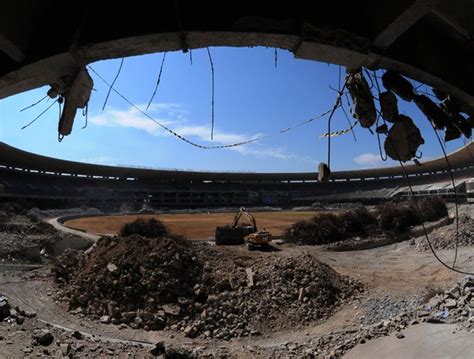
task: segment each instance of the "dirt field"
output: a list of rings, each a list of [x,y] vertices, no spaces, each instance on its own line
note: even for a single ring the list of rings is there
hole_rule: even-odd
[[[204,214],[193,214],[135,215],[113,216],[106,216],[82,218],[68,221],[64,224],[68,227],[85,231],[89,233],[102,235],[107,234],[116,234],[125,223],[131,222],[138,218],[148,219],[151,218],[156,218],[164,222],[172,231],[183,235],[190,239],[199,240],[205,240],[214,236],[216,226],[222,226],[231,223],[234,217],[235,213],[214,213]],[[285,229],[295,222],[307,219],[322,212],[300,211],[282,211],[280,212],[258,212],[252,213],[256,220],[259,228],[265,228],[271,232],[274,236],[281,236]]]

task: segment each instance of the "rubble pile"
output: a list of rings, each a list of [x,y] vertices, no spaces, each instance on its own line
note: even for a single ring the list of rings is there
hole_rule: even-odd
[[[466,276],[466,277],[449,290],[444,291],[444,293],[438,294],[431,298],[422,310],[417,313],[418,317],[423,317],[433,321],[439,321],[451,323],[459,323],[464,327],[470,329],[474,329],[474,276]]]
[[[36,312],[25,310],[10,304],[5,296],[0,294],[0,357],[4,358],[37,357],[71,358],[94,357],[103,357],[107,356],[122,357],[127,353],[139,357],[153,357],[147,354],[149,349],[130,343],[106,342],[77,331],[68,331],[46,324],[38,319]],[[168,347],[166,353],[175,354],[180,352]]]
[[[41,221],[36,217],[14,206],[9,207],[4,205],[0,209],[0,261],[11,263],[37,263],[48,257],[43,255],[48,253],[54,243],[63,238],[68,237],[72,237],[72,235],[58,232],[49,224]]]
[[[202,266],[197,259],[189,242],[179,237],[167,237],[154,239],[133,235],[125,238],[115,237],[103,237],[98,241],[94,250],[85,259],[81,253],[70,251],[60,258],[52,270],[60,283],[67,284],[63,288],[63,295],[68,299],[70,308],[82,308],[86,314],[99,316],[102,322],[124,323],[136,328],[162,329],[166,326],[166,316],[176,316],[181,308],[175,304],[181,299],[194,297],[194,288],[202,272]]]
[[[429,238],[435,250],[436,249],[451,249],[455,248],[457,240],[459,246],[469,246],[474,245],[474,219],[466,215],[461,215],[458,220],[459,224],[459,230],[457,239],[456,237],[456,223],[454,222],[447,226],[439,228],[429,234]],[[424,251],[430,250],[429,244],[424,237],[423,237],[417,246],[417,249]]]
[[[391,302],[394,310],[391,315],[384,319],[371,323],[377,316],[368,316],[371,318],[363,318],[361,323],[340,331],[331,332],[311,339],[306,343],[296,343],[292,342],[284,343],[273,350],[272,357],[286,357],[290,356],[301,357],[309,357],[340,358],[348,351],[359,344],[363,344],[373,339],[395,333],[396,338],[401,340],[405,337],[402,330],[410,326],[419,324],[423,322],[432,323],[449,323],[458,324],[465,329],[473,331],[474,325],[474,277],[467,276],[452,288],[434,296],[426,303],[422,304],[418,303],[418,299],[403,299],[395,305],[396,301],[389,297],[381,298],[381,306],[385,302]],[[366,310],[368,314],[373,308],[373,303],[368,303]],[[402,306],[407,305],[402,311]]]
[[[186,336],[225,339],[257,335],[266,331],[307,324],[329,316],[337,304],[362,290],[360,284],[337,273],[308,254],[285,258],[270,255],[257,258],[238,258],[229,253],[220,251],[207,244],[187,241],[179,237],[146,238],[136,235],[128,237],[102,238],[88,255],[70,250],[57,260],[52,272],[60,284],[59,299],[68,302],[71,310],[85,314],[104,323],[110,323],[148,330],[170,329],[183,332]]]

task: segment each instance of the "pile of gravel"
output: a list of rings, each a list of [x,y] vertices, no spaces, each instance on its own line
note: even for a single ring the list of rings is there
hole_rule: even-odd
[[[456,245],[456,225],[455,221],[453,223],[435,230],[429,234],[429,238],[435,250],[436,249],[453,249]],[[459,226],[459,230],[457,240],[459,246],[470,246],[474,245],[474,219],[466,215],[460,215],[458,220]],[[425,238],[422,238],[417,247],[418,250],[426,251],[430,250],[429,245]]]
[[[59,299],[68,302],[71,310],[83,313],[104,323],[125,324],[131,327],[158,330],[166,328],[184,332],[185,336],[225,339],[255,335],[268,331],[308,324],[329,316],[340,302],[362,290],[360,284],[337,273],[329,267],[308,254],[285,258],[272,254],[263,254],[258,258],[248,256],[240,257],[206,244],[188,241],[178,237],[148,238],[135,235],[128,237],[102,238],[88,255],[70,250],[57,260],[53,268],[53,272],[60,287]]]

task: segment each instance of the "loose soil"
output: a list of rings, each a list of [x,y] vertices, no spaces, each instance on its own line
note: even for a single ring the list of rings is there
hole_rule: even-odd
[[[157,215],[153,214],[89,217],[76,219],[64,222],[66,226],[72,228],[81,230],[89,233],[101,235],[114,235],[118,233],[124,224],[132,222],[138,218],[148,219],[155,218],[162,221],[173,232],[184,236],[189,239],[198,240],[206,240],[215,236],[215,226],[223,226],[232,223],[235,213],[204,213],[200,214],[165,214]],[[275,236],[281,236],[284,231],[294,223],[303,220],[307,219],[325,212],[317,211],[281,211],[277,212],[256,212],[252,214],[255,218],[259,228],[265,228]]]

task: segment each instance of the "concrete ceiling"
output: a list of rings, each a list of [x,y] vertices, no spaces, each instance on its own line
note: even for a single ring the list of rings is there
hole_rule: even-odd
[[[99,60],[156,52],[200,48],[208,46],[268,46],[290,50],[299,58],[328,62],[354,67],[363,65],[372,68],[394,69],[412,78],[446,91],[474,109],[474,49],[472,39],[474,31],[474,3],[468,0],[417,0],[378,1],[364,0],[345,2],[338,1],[326,2],[317,7],[318,2],[298,1],[287,2],[225,1],[186,1],[172,0],[156,2],[137,0],[125,3],[108,1],[15,0],[3,2],[0,17],[0,98],[52,83],[60,76],[71,73],[79,66]]]

